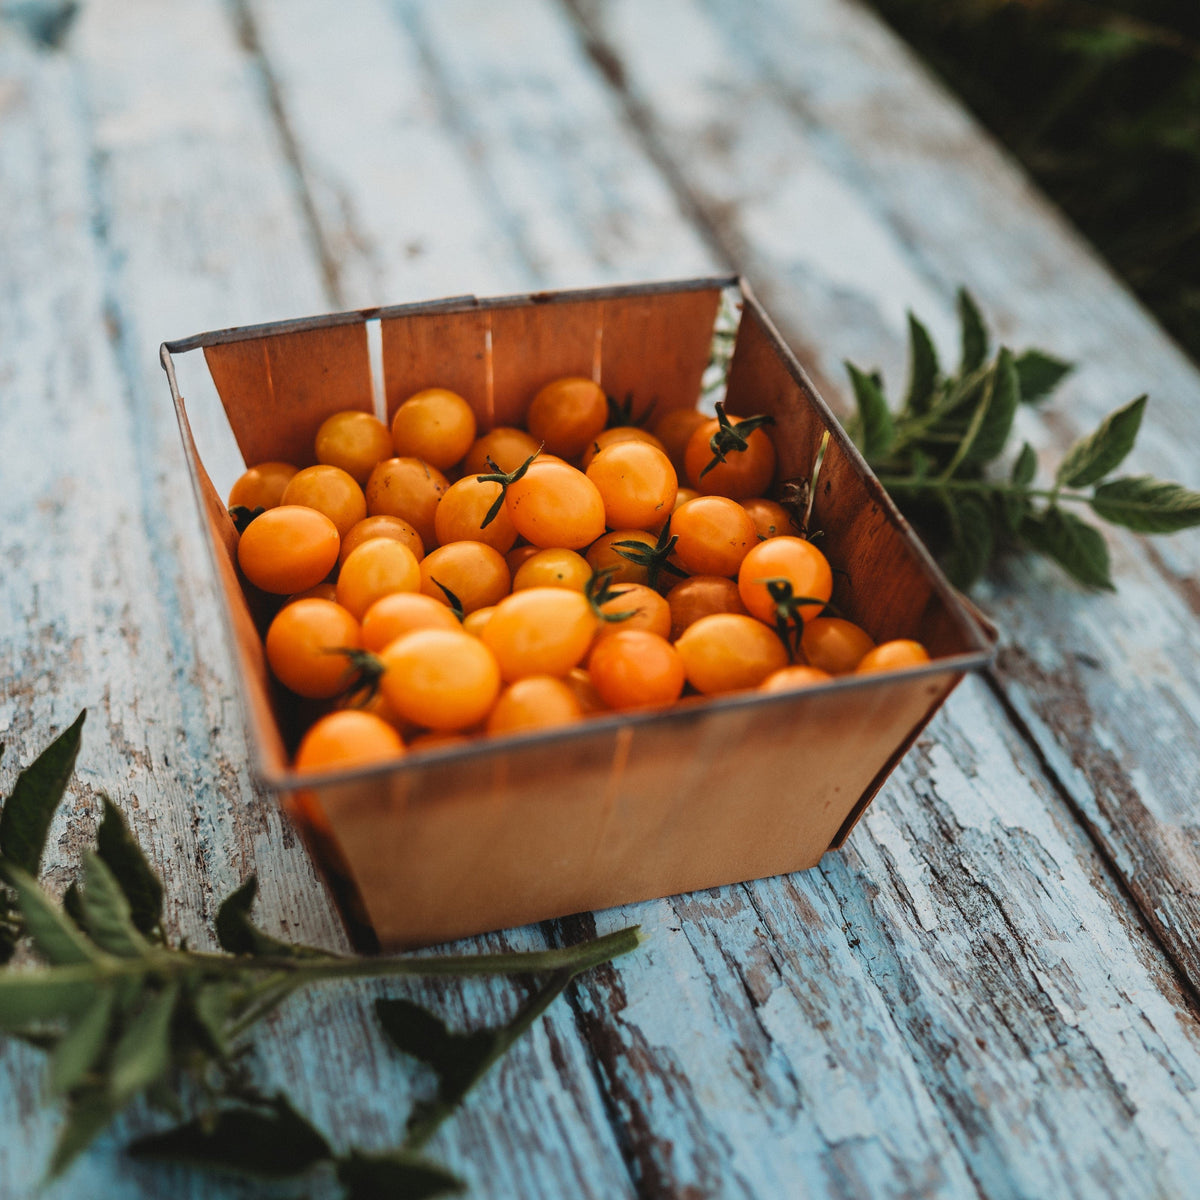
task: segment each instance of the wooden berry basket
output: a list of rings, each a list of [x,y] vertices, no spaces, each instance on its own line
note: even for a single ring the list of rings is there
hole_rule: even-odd
[[[349,918],[366,918],[382,946],[422,945],[575,912],[808,868],[842,843],[891,770],[966,671],[986,664],[989,639],[911,532],[741,279],[708,279],[485,299],[467,297],[204,334],[165,344],[161,350],[200,507],[208,527],[257,770],[264,784],[290,802],[340,888]],[[235,529],[196,449],[172,357],[200,349],[246,464],[278,458],[306,466],[321,420],[340,409],[375,410],[368,328],[377,321],[388,419],[403,399],[423,386],[448,386],[471,401],[482,429],[518,422],[537,387],[558,375],[591,375],[611,395],[662,410],[696,405],[722,290],[739,289],[743,309],[728,378],[728,411],[774,416],[780,479],[808,478],[825,429],[831,432],[814,503],[813,522],[838,573],[835,605],[878,640],[912,636],[927,645],[934,662],[892,674],[846,677],[804,691],[685,701],[663,712],[595,717],[564,729],[411,754],[387,767],[300,778],[288,768],[295,704],[269,677],[255,613],[238,574]]]

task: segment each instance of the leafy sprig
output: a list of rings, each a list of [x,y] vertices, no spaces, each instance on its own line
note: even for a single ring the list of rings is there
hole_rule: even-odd
[[[906,395],[899,410],[888,406],[880,376],[847,364],[858,410],[851,432],[873,470],[904,512],[926,534],[952,581],[963,588],[977,581],[998,554],[1009,547],[1042,553],[1086,586],[1112,589],[1108,549],[1102,533],[1068,506],[1086,506],[1100,519],[1144,533],[1171,532],[1200,524],[1200,492],[1147,476],[1110,477],[1133,448],[1148,398],[1142,395],[1111,414],[1091,433],[1071,445],[1048,485],[1038,486],[1038,455],[1026,441],[1004,474],[996,467],[1007,451],[1019,405],[1045,400],[1073,367],[1037,349],[1015,354],[1003,347],[992,357],[986,324],[967,290],[957,294],[962,344],[957,372],[943,373],[933,341],[923,323],[909,314],[910,368]]]
[[[319,1164],[331,1166],[350,1200],[384,1194],[435,1196],[463,1190],[461,1181],[419,1153],[434,1131],[457,1111],[469,1091],[580,972],[628,952],[639,943],[636,927],[574,946],[537,952],[469,955],[354,957],[278,940],[256,927],[250,917],[257,889],[253,875],[220,905],[214,928],[223,953],[203,952],[172,944],[163,927],[163,888],[116,806],[106,798],[95,849],[83,854],[82,879],[69,888],[60,908],[36,880],[51,821],[72,775],[85,712],[21,773],[0,814],[0,948],[7,962],[24,939],[37,963],[0,969],[0,1028],[48,1051],[47,1091],[65,1103],[66,1119],[49,1166],[50,1176],[61,1174],[123,1108],[139,1097],[179,1114],[176,1084],[191,1080],[181,1094],[201,1097],[195,1117],[133,1143],[131,1154],[282,1178],[300,1177]],[[327,980],[419,976],[548,974],[549,980],[509,1023],[498,1029],[453,1034],[435,1014],[405,999],[380,1000],[376,1012],[391,1044],[433,1067],[439,1081],[436,1099],[413,1110],[403,1141],[390,1153],[337,1152],[284,1094],[263,1098],[245,1080],[246,1033],[301,987]]]

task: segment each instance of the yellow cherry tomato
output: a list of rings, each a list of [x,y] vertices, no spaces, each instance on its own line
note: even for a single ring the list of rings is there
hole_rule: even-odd
[[[328,517],[314,509],[292,505],[284,505],[267,510],[252,522],[238,540],[239,564],[248,581],[265,591],[285,595],[304,590],[321,582],[336,563],[340,542],[337,527]]]

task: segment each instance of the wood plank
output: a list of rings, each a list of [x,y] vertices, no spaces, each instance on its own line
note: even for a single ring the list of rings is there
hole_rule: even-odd
[[[898,392],[904,377],[903,310],[908,305],[927,318],[950,356],[955,340],[950,303],[957,284],[967,282],[1005,340],[1018,347],[1034,344],[1082,363],[1046,416],[1023,411],[1018,429],[1054,462],[1073,438],[1094,428],[1103,414],[1147,388],[1153,399],[1129,473],[1148,472],[1200,487],[1192,448],[1200,437],[1200,376],[1033,187],[914,63],[907,51],[859,5],[841,0],[775,0],[738,9],[687,0],[651,8],[622,0],[579,0],[575,4],[601,57],[613,64],[631,108],[688,197],[776,314],[831,398],[847,399],[840,359],[881,366]],[[1120,591],[1115,597],[1085,595],[1044,564],[1011,563],[979,595],[1005,632],[998,664],[1005,695],[1192,985],[1200,985],[1200,952],[1192,932],[1200,922],[1200,830],[1191,800],[1191,782],[1200,776],[1200,609],[1194,582],[1200,571],[1200,531],[1152,543],[1118,531],[1108,535]]]

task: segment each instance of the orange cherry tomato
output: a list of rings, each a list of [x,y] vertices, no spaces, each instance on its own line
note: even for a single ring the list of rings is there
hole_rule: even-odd
[[[234,483],[228,495],[228,507],[232,508],[241,506],[251,510],[258,508],[270,509],[282,503],[283,492],[293,476],[298,472],[298,468],[288,463],[276,461],[268,461],[249,468]]]
[[[533,587],[561,587],[583,592],[593,573],[588,561],[574,550],[550,548],[537,551],[526,558],[513,575],[512,588],[514,592]]]
[[[756,428],[748,436],[745,449],[727,450],[725,461],[710,467],[715,455],[710,442],[721,426],[716,418],[694,429],[685,452],[685,472],[689,483],[703,494],[721,495],[739,499],[761,496],[769,489],[774,475],[776,456],[773,444],[764,429]],[[731,415],[728,419],[734,427],[746,419]]]
[[[282,504],[287,505],[301,505],[321,512],[332,520],[340,536],[345,536],[355,524],[367,515],[366,503],[362,489],[353,477],[339,467],[321,464],[300,470],[289,482],[283,493]]]
[[[817,617],[805,622],[801,640],[802,652],[810,665],[834,675],[853,671],[861,660],[875,645],[873,639],[859,626],[847,620],[835,617]]]
[[[486,732],[492,735],[507,733],[528,732],[565,725],[579,720],[582,714],[579,702],[571,688],[561,678],[539,675],[518,679],[503,690],[487,719]]]
[[[315,455],[319,463],[336,466],[350,474],[360,485],[364,485],[375,465],[392,455],[392,437],[387,427],[371,413],[358,410],[346,410],[330,415],[319,427],[315,440]]]
[[[595,454],[585,474],[595,484],[603,499],[606,524],[611,528],[647,529],[660,526],[672,511],[677,489],[676,473],[665,453],[646,442],[629,439],[609,445]]]
[[[718,613],[747,613],[735,581],[725,576],[695,575],[683,580],[670,589],[666,596],[671,616],[671,639],[676,641],[686,628],[702,617]]]
[[[584,667],[575,667],[564,677],[564,681],[574,694],[584,716],[607,711],[606,706],[593,685],[589,672]]]
[[[711,420],[710,415],[695,409],[677,408],[663,412],[651,426],[652,431],[660,441],[680,478],[685,476],[685,452],[691,436],[697,428]]]
[[[759,544],[753,520],[740,503],[725,497],[703,495],[682,505],[672,514],[671,533],[677,537],[674,553],[680,564],[691,574],[702,575],[735,576],[750,549]]]
[[[526,415],[526,427],[536,442],[541,443],[549,453],[569,460],[580,456],[605,427],[609,415],[606,395],[597,383],[583,377],[566,377],[552,381],[541,388],[533,398]]]
[[[385,538],[376,538],[363,543],[347,557],[339,573],[337,584],[338,602],[360,620],[371,606],[382,597],[399,592],[417,592],[421,582],[420,565],[411,550],[400,542]]]
[[[368,608],[362,619],[361,628],[362,645],[367,650],[378,653],[399,636],[419,628],[440,628],[456,630],[460,627],[458,620],[445,603],[423,593],[409,592],[397,592],[380,598]]]
[[[492,473],[494,469],[488,462],[489,458],[501,472],[508,473],[514,471],[531,456],[539,452],[539,444],[527,431],[507,426],[498,426],[476,439],[467,453],[462,464],[462,476]]]
[[[665,447],[653,434],[637,426],[615,426],[603,430],[594,438],[582,455],[579,462],[580,468],[586,472],[589,465],[599,451],[613,444],[629,441],[639,441],[648,444],[665,453]]]
[[[349,610],[334,602],[313,597],[289,603],[277,613],[269,626],[265,641],[267,660],[275,676],[291,691],[310,699],[328,699],[344,691],[354,676],[348,658],[338,651],[359,649],[362,645],[359,624]]]
[[[622,554],[616,543],[621,542],[637,542],[648,550],[653,550],[657,540],[655,535],[647,531],[635,529],[617,529],[604,534],[588,547],[585,557],[593,572],[610,571],[610,583],[646,584],[649,577],[648,567],[630,560]]]
[[[759,538],[763,540],[782,535],[792,535],[795,531],[790,515],[782,505],[775,501],[760,497],[755,497],[742,500],[742,504],[754,521]]]
[[[770,674],[788,665],[788,653],[773,630],[753,617],[737,614],[721,613],[703,617],[691,624],[678,638],[675,645],[682,658],[688,681],[700,692],[710,695],[755,688]]]
[[[599,612],[602,618],[596,633],[597,640],[608,637],[617,632],[632,630],[651,632],[662,638],[669,638],[671,630],[671,609],[666,599],[651,587],[639,584],[616,585],[612,597],[599,605]],[[614,618],[619,614],[631,614],[618,620]]]
[[[330,713],[316,721],[305,734],[297,751],[294,766],[300,773],[362,766],[395,758],[404,753],[404,744],[398,732],[384,720],[374,714],[354,709],[346,709]],[[327,828],[327,821],[322,819],[319,824]]]
[[[468,475],[451,484],[442,497],[435,512],[435,529],[438,542],[444,545],[453,541],[470,540],[484,542],[505,555],[514,545],[517,535],[505,505],[501,504],[493,519],[484,528],[483,523],[494,503],[501,497],[502,489],[499,483],[479,480],[475,475]]]
[[[285,595],[303,590],[321,582],[336,563],[340,541],[336,525],[324,514],[304,506],[284,505],[266,511],[252,522],[241,536],[238,545],[239,564],[249,582],[265,591]]]
[[[403,634],[378,655],[384,667],[380,685],[395,711],[405,719],[426,728],[449,730],[465,729],[479,722],[487,715],[499,694],[501,683],[500,672],[495,658],[484,642],[464,631],[429,628]]]
[[[799,606],[796,614],[805,622],[819,615],[832,594],[833,580],[831,568],[825,556],[810,541],[785,535],[757,543],[745,556],[738,573],[738,587],[743,602],[750,613],[765,622],[774,623],[777,606],[768,589],[768,582],[781,579],[789,582],[794,599],[813,598],[816,602]]]
[[[760,686],[761,690],[772,693],[800,689],[831,681],[833,677],[829,672],[810,666],[795,664],[774,672],[765,679]]]
[[[417,531],[426,552],[437,544],[435,525],[435,512],[441,497],[450,485],[440,470],[419,458],[400,457],[385,460],[376,466],[369,477],[366,489],[367,510],[372,516],[386,515],[399,517],[407,522]]]
[[[588,600],[580,593],[567,589],[541,587],[515,592],[499,602],[491,618],[482,631],[482,641],[494,652],[506,683],[532,675],[564,675],[580,663],[589,649],[597,624],[597,619]]]
[[[476,438],[476,418],[469,404],[458,394],[443,388],[428,388],[414,394],[400,405],[392,419],[392,435],[396,456],[418,458],[444,472],[464,458]]]
[[[421,592],[449,605],[444,589],[449,589],[461,604],[464,615],[495,604],[510,592],[511,578],[505,559],[492,547],[476,541],[457,541],[432,551],[420,564]]]
[[[604,501],[594,483],[584,474],[563,461],[540,459],[534,461],[522,477],[509,485],[506,494],[506,506],[513,525],[521,537],[541,548],[557,547],[578,550],[587,546],[606,531]]]
[[[378,537],[389,538],[407,546],[418,560],[424,557],[424,546],[420,535],[409,522],[395,516],[380,515],[367,517],[355,524],[342,539],[338,562],[343,564],[348,554],[364,542]]]
[[[287,597],[283,604],[290,604],[301,599],[314,598],[336,601],[336,584],[327,579],[313,586],[293,594]]]
[[[507,553],[504,558],[510,569],[510,573],[514,578],[521,565],[530,557],[540,552],[540,548],[530,544],[522,542]]]
[[[477,609],[465,615],[461,624],[462,629],[476,637],[481,637],[484,628],[490,620],[495,610],[495,605],[489,605]]]
[[[594,687],[607,706],[615,710],[655,707],[672,703],[681,695],[685,681],[684,662],[679,652],[663,636],[644,630],[619,630],[598,641],[588,658],[588,670]]]
[[[865,654],[856,667],[854,673],[870,673],[896,670],[924,665],[930,662],[929,654],[920,643],[909,639],[897,639],[881,643]]]

